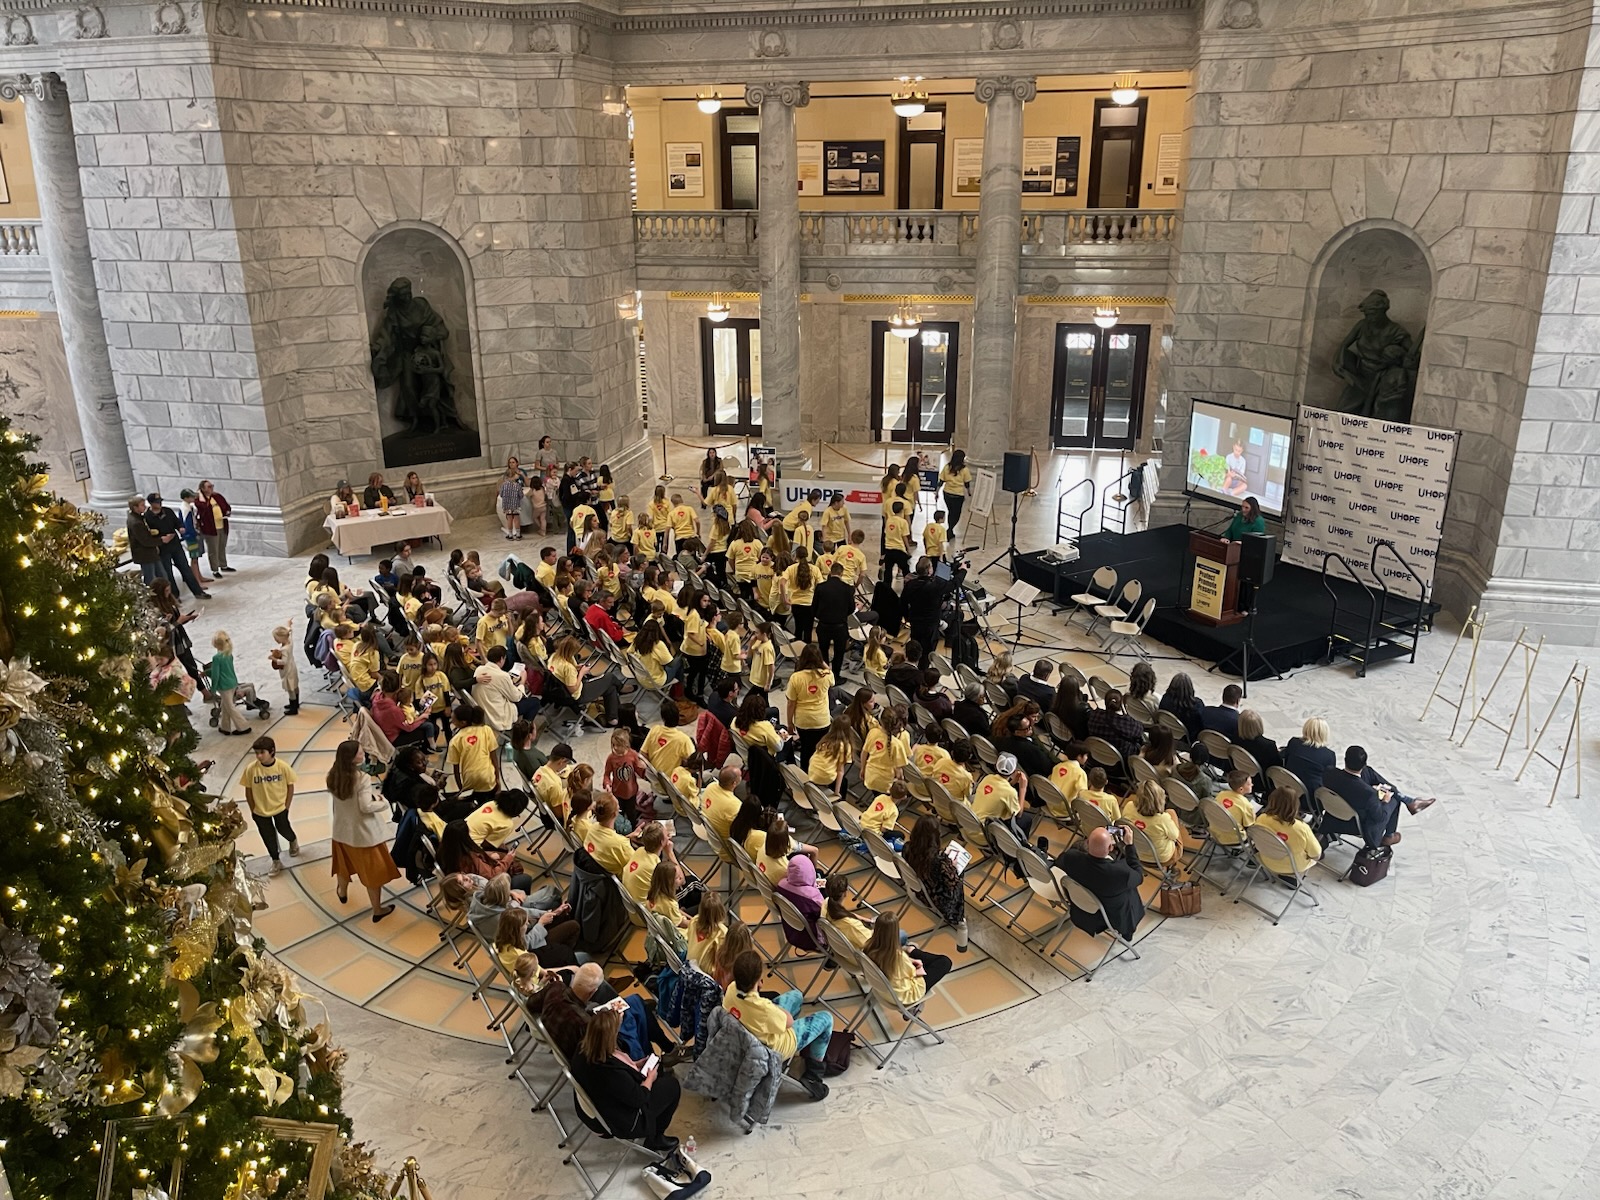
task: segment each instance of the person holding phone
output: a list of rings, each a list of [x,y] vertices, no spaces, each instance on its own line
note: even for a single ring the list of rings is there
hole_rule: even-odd
[[[1144,915],[1144,904],[1138,890],[1144,873],[1125,828],[1114,826],[1093,829],[1082,842],[1064,851],[1055,858],[1054,866],[1096,896],[1100,901],[1111,924],[1123,938],[1131,939]],[[1071,905],[1070,918],[1073,925],[1090,934],[1102,933],[1108,925],[1099,912],[1090,912]]]
[[[610,1135],[632,1140],[642,1139],[648,1150],[665,1154],[676,1149],[680,1141],[667,1133],[681,1098],[681,1087],[670,1071],[663,1071],[656,1055],[650,1054],[641,1062],[630,1058],[618,1047],[618,1036],[623,1014],[611,1005],[603,1005],[591,1014],[576,1058],[571,1063],[573,1077],[592,1102]],[[580,1105],[578,1115],[590,1128],[602,1133],[601,1126],[586,1115]]]

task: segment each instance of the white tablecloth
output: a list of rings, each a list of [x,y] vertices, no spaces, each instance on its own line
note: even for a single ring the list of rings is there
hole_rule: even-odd
[[[387,515],[380,515],[377,510],[363,511],[359,516],[335,519],[331,515],[323,522],[338,552],[347,556],[370,553],[374,546],[409,539],[441,537],[449,532],[452,518],[446,509],[436,504],[432,507],[394,506]]]

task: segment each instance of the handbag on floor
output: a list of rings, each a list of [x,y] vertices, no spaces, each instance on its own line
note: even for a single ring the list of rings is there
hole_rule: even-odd
[[[1347,876],[1349,881],[1363,887],[1370,886],[1386,878],[1392,861],[1392,849],[1388,847],[1371,848],[1363,847],[1356,855]]]
[[[1180,880],[1163,880],[1158,891],[1155,907],[1160,914],[1167,917],[1184,917],[1198,914],[1201,910],[1201,890],[1198,881]]]
[[[831,1077],[845,1073],[849,1068],[854,1035],[848,1031],[839,1030],[832,1033],[824,1059],[824,1076]]]

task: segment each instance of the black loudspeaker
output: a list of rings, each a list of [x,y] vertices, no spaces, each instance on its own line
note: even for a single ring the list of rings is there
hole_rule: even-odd
[[[1263,587],[1272,580],[1275,564],[1275,537],[1270,534],[1246,534],[1240,538],[1240,551],[1239,570],[1241,580],[1258,588]]]
[[[1029,455],[1020,453],[1006,452],[1004,455],[1002,485],[1003,490],[1013,493],[1026,492],[1031,485],[1031,459]]]

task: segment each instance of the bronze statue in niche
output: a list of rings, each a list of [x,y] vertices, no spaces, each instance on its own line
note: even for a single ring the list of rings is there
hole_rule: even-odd
[[[1363,315],[1340,345],[1334,357],[1333,371],[1345,384],[1338,406],[1340,410],[1395,423],[1409,423],[1412,415],[1422,342],[1421,336],[1414,339],[1402,326],[1388,318],[1389,298],[1383,290],[1374,290],[1358,305]]]
[[[444,346],[449,335],[443,319],[427,299],[413,295],[410,278],[398,277],[389,284],[381,316],[370,343],[372,373],[377,387],[394,387],[394,416],[414,434],[430,434],[464,427],[455,406],[451,366]]]

